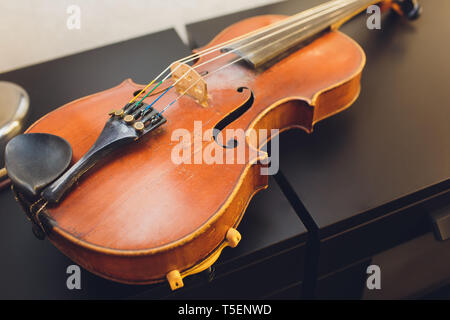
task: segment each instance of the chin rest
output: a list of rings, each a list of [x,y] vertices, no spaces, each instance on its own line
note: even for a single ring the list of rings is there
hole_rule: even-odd
[[[42,133],[31,133],[19,135],[10,140],[5,149],[5,162],[7,173],[17,191],[21,192],[28,198],[32,199],[38,197],[44,188],[59,177],[68,167],[72,159],[72,149],[69,143],[64,139],[54,135]]]

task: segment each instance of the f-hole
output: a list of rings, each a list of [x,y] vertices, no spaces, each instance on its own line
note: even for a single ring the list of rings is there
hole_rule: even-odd
[[[133,96],[137,96],[142,90],[138,90],[134,92],[133,91]],[[144,92],[141,94],[145,94],[145,90]]]
[[[238,141],[235,139],[231,139],[224,145],[218,142],[217,136],[221,133],[223,129],[244,114],[253,105],[254,99],[254,94],[249,88],[245,87],[240,87],[236,90],[241,93],[245,90],[250,90],[251,94],[249,98],[245,103],[229,114],[227,116],[217,123],[213,130],[213,135],[215,142],[224,148],[234,148],[238,146]]]

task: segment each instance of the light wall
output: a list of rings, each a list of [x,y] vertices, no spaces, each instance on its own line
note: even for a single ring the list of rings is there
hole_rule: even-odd
[[[0,0],[0,73],[29,65],[112,43],[169,28],[174,27],[182,39],[186,41],[185,24],[275,2],[279,0],[148,0]],[[70,30],[67,26],[67,22],[74,12],[68,13],[68,8],[72,5],[78,6],[80,10],[80,29],[74,29]]]

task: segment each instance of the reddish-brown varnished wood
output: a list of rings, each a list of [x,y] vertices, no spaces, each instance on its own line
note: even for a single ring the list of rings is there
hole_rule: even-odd
[[[245,164],[174,164],[171,160],[171,151],[178,141],[171,141],[172,132],[180,127],[193,132],[194,121],[202,121],[203,130],[212,128],[228,114],[248,100],[251,91],[237,92],[237,87],[247,87],[253,91],[255,98],[253,106],[228,127],[245,129],[260,128],[285,130],[296,126],[310,132],[315,123],[348,107],[357,97],[360,87],[360,75],[365,62],[364,52],[352,39],[338,32],[330,32],[304,48],[292,54],[265,70],[256,72],[242,64],[236,64],[206,78],[209,96],[208,107],[204,108],[188,97],[183,97],[164,113],[168,122],[150,135],[125,148],[84,176],[58,206],[49,207],[42,213],[55,224],[48,237],[59,249],[75,261],[89,270],[104,277],[126,283],[150,283],[163,280],[170,270],[184,271],[196,265],[217,249],[224,240],[229,227],[237,227],[253,194],[267,186],[267,176],[260,175],[260,165],[247,156]],[[127,80],[116,87],[72,102],[50,113],[35,123],[27,132],[45,132],[58,135],[68,140],[73,148],[73,161],[78,160],[94,142],[108,117],[109,109],[122,107],[142,85]],[[283,16],[261,16],[242,21],[224,30],[207,46],[212,46],[279,20]],[[198,69],[211,72],[220,67],[225,60],[219,59]],[[172,90],[155,107],[160,109],[177,96]],[[205,147],[212,141],[203,141],[201,146]],[[213,58],[216,54],[210,54],[206,59]],[[205,61],[202,57],[196,65]],[[225,152],[236,152],[232,149]]]

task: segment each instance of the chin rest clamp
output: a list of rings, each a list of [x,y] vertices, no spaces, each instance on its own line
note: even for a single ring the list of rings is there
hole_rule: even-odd
[[[49,223],[49,219],[42,213],[46,207],[48,203],[46,200],[41,198],[34,202],[31,202],[27,199],[20,193],[16,191],[12,184],[11,189],[13,192],[15,200],[19,203],[23,210],[25,211],[27,219],[32,223],[32,231],[36,238],[40,240],[44,240],[47,234],[51,231],[52,227],[51,223]]]

